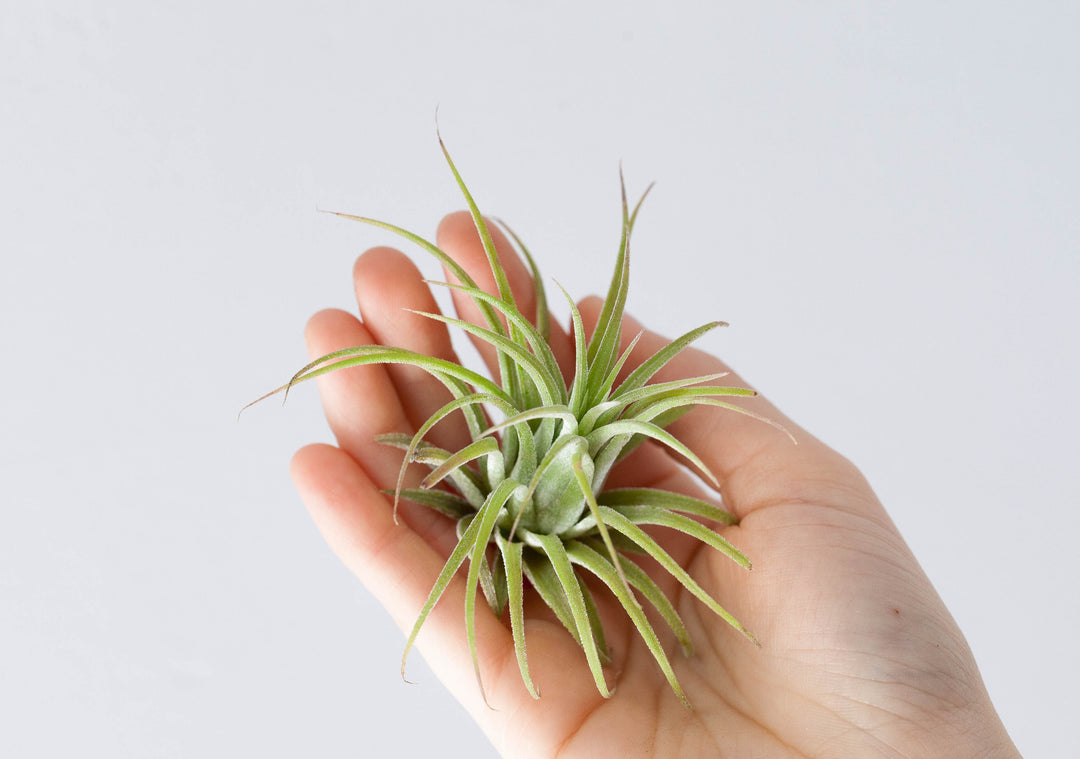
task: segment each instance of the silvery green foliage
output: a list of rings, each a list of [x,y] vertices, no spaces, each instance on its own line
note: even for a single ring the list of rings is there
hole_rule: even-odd
[[[412,435],[384,434],[379,441],[404,451],[401,475],[393,495],[395,514],[400,497],[433,509],[457,521],[458,542],[437,579],[407,640],[401,668],[424,622],[455,575],[467,564],[465,615],[467,638],[481,690],[475,635],[477,586],[496,616],[507,610],[521,676],[530,694],[540,697],[530,674],[524,630],[524,579],[532,586],[582,648],[600,694],[611,695],[601,668],[609,661],[603,628],[586,577],[592,575],[619,600],[678,697],[689,705],[657,635],[637,599],[644,596],[670,628],[688,657],[694,653],[688,632],[670,600],[633,558],[633,554],[650,555],[693,596],[756,644],[756,639],[706,592],[643,528],[658,525],[686,533],[749,569],[750,561],[725,539],[692,517],[733,525],[735,517],[712,504],[681,494],[645,488],[603,490],[612,467],[648,439],[686,458],[708,481],[717,482],[702,460],[664,428],[696,405],[712,405],[760,418],[722,398],[755,395],[751,390],[713,384],[722,374],[649,384],[654,375],[686,346],[723,322],[706,323],[665,346],[618,380],[637,339],[620,351],[622,318],[628,290],[629,240],[641,201],[630,212],[624,188],[622,233],[611,284],[591,340],[586,339],[581,315],[568,295],[575,345],[574,377],[566,383],[550,347],[547,297],[535,261],[513,232],[506,230],[533,271],[536,313],[521,314],[482,216],[443,145],[444,155],[469,207],[497,285],[497,294],[484,293],[463,269],[435,245],[399,227],[369,218],[336,214],[395,232],[434,255],[461,284],[435,283],[469,296],[483,315],[484,327],[431,312],[422,315],[458,328],[493,347],[498,357],[499,382],[454,363],[394,347],[365,345],[334,352],[308,364],[274,394],[326,373],[367,364],[406,363],[423,369],[449,389],[453,399],[435,413]],[[439,422],[454,414],[463,415],[473,441],[457,452],[444,450],[427,443],[424,436]],[[414,462],[431,469],[418,488],[404,488],[405,469]],[[496,425],[489,422],[484,407],[502,414]]]

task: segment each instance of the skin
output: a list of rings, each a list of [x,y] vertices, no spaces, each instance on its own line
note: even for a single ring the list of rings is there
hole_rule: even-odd
[[[659,528],[652,533],[701,585],[756,634],[763,646],[755,647],[673,582],[657,565],[640,562],[672,598],[696,645],[694,657],[683,657],[669,631],[649,613],[694,710],[681,704],[626,616],[603,592],[596,592],[614,660],[606,679],[618,691],[608,700],[598,694],[580,648],[538,600],[527,602],[526,637],[531,673],[542,697],[534,701],[521,682],[508,623],[478,603],[477,634],[485,701],[477,684],[464,633],[464,571],[459,573],[426,623],[417,643],[430,665],[504,756],[741,757],[1019,757],[990,700],[966,640],[858,469],[759,397],[743,404],[785,426],[799,442],[758,421],[717,408],[700,407],[668,428],[703,459],[721,481],[720,493],[705,493],[674,458],[655,446],[643,445],[614,472],[608,485],[668,488],[721,502],[742,521],[720,532],[755,561],[751,573],[686,537]],[[456,539],[449,519],[403,502],[395,524],[391,501],[378,491],[395,485],[402,453],[373,442],[379,432],[412,432],[450,397],[440,384],[412,366],[368,366],[332,373],[319,378],[324,407],[339,446],[311,445],[296,453],[291,472],[303,500],[332,549],[375,595],[404,630],[409,630]],[[380,342],[447,359],[455,358],[446,327],[402,309],[439,310],[415,266],[400,251],[376,247],[359,258],[353,270],[360,317],[338,310],[323,311],[310,320],[305,334],[312,357],[354,345]],[[467,213],[444,218],[436,242],[489,291],[495,290],[483,251]],[[492,233],[523,313],[533,313],[531,277],[502,234]],[[679,355],[654,381],[729,370],[714,357],[690,348]],[[469,441],[460,416],[438,425],[430,438],[452,451]],[[565,372],[572,364],[572,337],[553,323],[551,344]],[[646,330],[628,363],[627,372],[665,343],[665,339]],[[580,304],[587,326],[595,323],[602,302],[593,296]],[[461,318],[480,321],[470,302],[455,300]],[[623,328],[625,344],[642,328],[628,317]],[[490,369],[496,364],[487,346],[478,346]],[[734,375],[727,384],[750,386]]]

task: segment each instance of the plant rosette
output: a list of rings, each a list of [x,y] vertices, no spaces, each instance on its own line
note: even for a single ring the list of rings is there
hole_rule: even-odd
[[[668,343],[619,380],[637,338],[620,352],[622,319],[628,290],[630,236],[645,193],[631,211],[622,182],[622,232],[612,280],[592,337],[586,340],[582,316],[567,292],[575,350],[573,374],[567,383],[550,348],[548,302],[536,262],[518,237],[499,221],[533,272],[536,309],[524,315],[516,303],[487,225],[440,137],[442,151],[469,209],[495,281],[497,293],[484,292],[460,265],[434,244],[402,228],[374,219],[342,213],[336,215],[385,229],[431,253],[461,284],[431,283],[460,292],[474,301],[485,326],[433,313],[416,312],[459,329],[492,347],[498,357],[498,382],[459,364],[395,347],[368,344],[333,352],[305,365],[286,383],[248,406],[321,375],[361,365],[399,363],[419,367],[444,385],[453,398],[411,434],[385,434],[377,439],[404,452],[397,488],[390,492],[396,517],[399,499],[406,499],[456,519],[458,540],[430,592],[406,641],[401,670],[422,626],[454,576],[466,565],[465,633],[482,694],[475,630],[477,587],[496,616],[508,615],[521,679],[534,699],[540,696],[530,673],[524,629],[525,580],[581,647],[599,693],[611,696],[602,668],[612,660],[588,578],[594,578],[620,603],[679,699],[691,707],[657,634],[643,609],[639,596],[654,608],[688,657],[694,655],[691,639],[671,600],[633,557],[649,556],[689,593],[756,646],[759,641],[693,579],[644,528],[657,525],[684,533],[749,570],[752,563],[743,553],[699,519],[732,526],[737,517],[711,503],[684,494],[648,488],[603,489],[612,468],[647,439],[682,457],[715,487],[718,481],[696,454],[664,428],[696,406],[715,406],[780,426],[725,399],[755,396],[754,390],[716,384],[723,373],[650,384],[650,380],[684,348],[724,322],[709,322]],[[459,450],[447,451],[424,441],[431,428],[453,414],[463,415],[472,441]],[[404,488],[406,468],[416,462],[430,469],[418,488]],[[492,410],[502,416],[495,424],[488,419]]]

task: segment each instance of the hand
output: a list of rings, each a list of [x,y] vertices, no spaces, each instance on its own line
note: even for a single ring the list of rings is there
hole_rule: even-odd
[[[481,672],[491,708],[484,704],[475,679],[462,619],[465,582],[461,572],[427,620],[418,642],[431,666],[505,756],[989,757],[1018,755],[992,705],[963,636],[865,480],[852,464],[804,432],[759,396],[746,406],[785,426],[799,443],[759,421],[718,408],[700,407],[668,428],[718,474],[723,505],[742,519],[722,534],[755,562],[751,573],[709,550],[659,529],[653,533],[703,587],[756,634],[763,646],[756,648],[652,565],[652,576],[673,598],[697,648],[693,658],[670,654],[676,673],[695,709],[684,708],[617,603],[600,607],[614,659],[607,678],[619,690],[608,700],[599,695],[579,646],[538,600],[527,606],[526,642],[532,676],[543,697],[533,701],[520,679],[509,627],[478,602],[477,623]],[[340,447],[313,445],[296,453],[292,474],[305,503],[331,547],[382,602],[403,630],[410,629],[456,539],[451,520],[404,501],[395,525],[391,501],[379,491],[395,487],[402,454],[373,440],[381,432],[412,432],[450,397],[441,384],[415,367],[380,364],[331,373],[319,379],[325,410]],[[322,311],[310,321],[306,335],[313,357],[355,345],[380,343],[452,360],[454,356],[446,326],[402,309],[439,310],[415,266],[398,251],[376,247],[359,258],[353,272],[361,319],[341,311]],[[608,486],[663,487],[709,498],[664,449],[644,444],[614,472]],[[437,242],[489,292],[494,287],[485,256],[467,213],[445,218]],[[503,236],[492,232],[523,314],[534,313],[530,275]],[[727,371],[721,361],[693,349],[682,352],[654,381]],[[455,451],[469,441],[466,428],[447,418],[429,436],[437,445]],[[573,360],[572,337],[553,323],[551,345],[565,372]],[[626,371],[666,342],[659,335],[644,332]],[[596,323],[601,301],[591,297],[580,305],[587,324]],[[480,321],[470,301],[454,300],[462,319]],[[678,648],[662,624],[655,626],[670,653]],[[627,318],[622,334],[628,341],[641,327]],[[496,365],[491,351],[479,346],[490,369]]]

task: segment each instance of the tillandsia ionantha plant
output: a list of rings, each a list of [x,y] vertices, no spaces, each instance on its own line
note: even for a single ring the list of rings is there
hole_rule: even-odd
[[[540,697],[530,673],[524,629],[525,578],[579,644],[600,694],[612,695],[602,669],[610,660],[604,632],[587,576],[595,577],[621,604],[678,698],[690,706],[657,634],[643,610],[638,594],[651,604],[676,637],[686,657],[694,654],[690,637],[673,604],[632,555],[652,556],[683,588],[755,645],[758,640],[712,597],[642,527],[656,525],[685,533],[749,570],[750,559],[694,516],[730,526],[737,518],[713,504],[683,494],[643,488],[603,489],[613,467],[644,441],[651,440],[685,458],[709,483],[718,484],[704,462],[664,428],[697,405],[714,406],[762,418],[723,399],[756,394],[752,390],[715,384],[723,373],[648,384],[678,352],[723,322],[706,323],[671,342],[619,379],[637,339],[620,352],[622,319],[628,290],[630,236],[645,192],[631,212],[622,184],[622,232],[612,280],[591,340],[586,340],[582,316],[567,292],[575,349],[572,379],[567,384],[549,344],[549,315],[545,290],[534,259],[516,235],[502,224],[533,271],[536,313],[520,313],[486,223],[440,138],[443,153],[470,211],[497,286],[497,294],[482,291],[464,269],[434,244],[390,223],[348,214],[336,214],[388,230],[429,251],[459,282],[437,284],[469,296],[481,312],[485,326],[429,312],[421,315],[460,329],[492,347],[498,356],[498,382],[456,363],[389,346],[367,344],[330,353],[304,366],[289,382],[259,400],[326,373],[367,364],[401,363],[419,367],[444,384],[453,398],[411,434],[384,434],[377,440],[405,452],[396,490],[391,491],[396,519],[399,498],[415,502],[456,520],[458,538],[407,639],[401,670],[421,628],[452,579],[467,561],[465,613],[466,636],[482,694],[475,630],[477,585],[496,616],[508,615],[521,677],[530,695]],[[464,415],[472,441],[459,450],[447,451],[424,441],[435,425],[455,413]],[[431,469],[417,489],[404,487],[406,470],[414,462]],[[502,416],[493,423],[487,416],[491,410]]]

